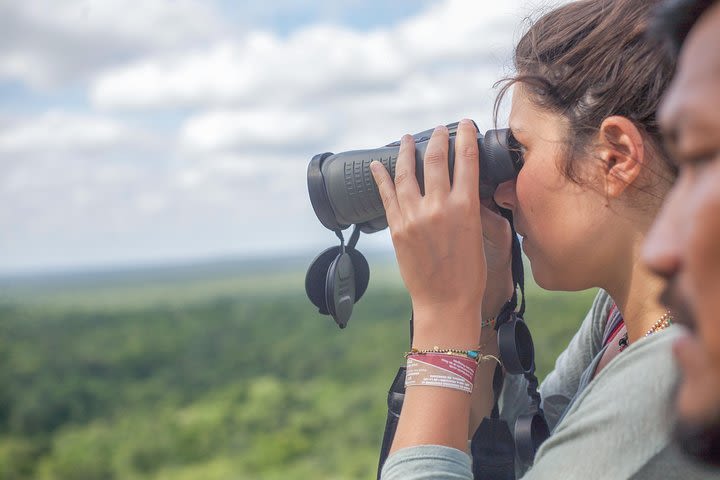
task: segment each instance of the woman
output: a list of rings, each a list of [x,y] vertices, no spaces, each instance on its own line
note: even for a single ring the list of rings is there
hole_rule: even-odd
[[[510,127],[523,152],[524,164],[516,180],[497,187],[495,203],[511,211],[537,284],[550,290],[602,289],[583,325],[541,389],[553,434],[541,447],[526,478],[626,478],[633,477],[689,478],[689,466],[677,467],[664,408],[676,374],[669,349],[674,333],[667,312],[657,301],[662,285],[640,262],[639,253],[645,234],[676,174],[663,154],[654,113],[674,67],[662,48],[645,37],[644,28],[654,2],[635,0],[593,0],[570,3],[545,15],[522,38],[515,51],[516,76],[507,85],[514,85]],[[510,229],[502,217],[480,204],[478,189],[478,154],[473,123],[462,121],[456,138],[454,184],[449,183],[447,161],[448,130],[436,128],[425,155],[425,192],[422,196],[414,173],[414,145],[410,136],[403,137],[394,182],[379,162],[371,165],[386,211],[401,274],[413,301],[415,353],[408,358],[408,381],[403,411],[382,478],[472,478],[467,440],[492,403],[493,360],[478,363],[472,397],[460,388],[472,377],[458,368],[438,381],[418,366],[436,361],[446,366],[468,353],[495,354],[495,330],[485,326],[512,292],[509,262]],[[507,381],[504,390],[506,417],[522,413],[523,386]],[[609,314],[624,320],[626,332],[607,332],[615,338],[602,342]]]

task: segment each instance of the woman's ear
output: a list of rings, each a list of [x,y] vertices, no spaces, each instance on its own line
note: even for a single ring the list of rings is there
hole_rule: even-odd
[[[642,134],[631,120],[622,116],[612,116],[605,119],[601,125],[599,133],[600,151],[605,167],[605,176],[606,194],[612,198],[617,198],[631,185],[638,179],[645,160],[645,152]]]

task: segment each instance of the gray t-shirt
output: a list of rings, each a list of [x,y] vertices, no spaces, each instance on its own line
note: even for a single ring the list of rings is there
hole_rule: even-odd
[[[584,373],[593,362],[599,359],[599,353],[603,347],[602,343],[607,320],[614,301],[604,290],[599,290],[591,306],[579,328],[564,351],[557,357],[554,368],[539,386],[542,401],[541,405],[550,430],[553,431],[565,411],[577,393]],[[502,392],[499,399],[500,415],[512,428],[519,415],[531,413],[527,392],[527,381],[523,375],[506,375]],[[529,467],[516,461],[516,473],[519,478]]]
[[[672,327],[633,344],[601,370],[594,379],[591,374],[602,352],[602,339],[607,317],[612,301],[602,290],[596,298],[590,311],[566,350],[559,356],[554,370],[542,384],[543,403],[553,435],[539,448],[533,467],[521,478],[527,480],[573,478],[649,479],[658,477],[672,479],[720,478],[720,474],[699,468],[677,453],[671,440],[672,416],[669,402],[678,374],[671,352],[671,343],[680,333],[677,327]],[[445,446],[427,445],[400,450],[389,457],[382,471],[382,480],[416,480],[433,478],[472,479],[470,457],[464,452]],[[512,424],[518,415],[527,411],[527,402],[520,377],[507,377],[502,396],[502,416]]]

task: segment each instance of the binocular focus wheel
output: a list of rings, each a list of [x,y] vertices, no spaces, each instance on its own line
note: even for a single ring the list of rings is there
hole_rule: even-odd
[[[542,414],[537,413],[533,415],[522,415],[516,421],[514,429],[515,446],[517,455],[525,464],[531,464],[539,447],[550,435],[549,428],[545,419]]]
[[[534,368],[534,348],[531,335],[527,326],[523,320],[513,315],[511,319],[498,328],[498,342],[500,357],[506,370],[511,374],[523,374],[530,373]]]

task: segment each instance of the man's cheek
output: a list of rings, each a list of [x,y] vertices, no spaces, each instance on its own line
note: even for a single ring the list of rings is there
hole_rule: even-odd
[[[720,297],[720,281],[711,288],[704,289],[690,295],[691,303],[695,321],[695,333],[698,338],[698,348],[702,350],[707,358],[707,367],[713,368],[720,379],[720,302],[717,297]]]
[[[678,339],[673,346],[673,352],[681,372],[681,381],[677,392],[676,405],[678,413],[681,417],[691,421],[702,421],[720,411],[720,377],[714,369],[713,365],[703,348],[698,338],[694,335],[689,334]]]
[[[720,192],[716,183],[704,181],[694,196],[695,205],[689,205],[692,214],[692,221],[689,230],[689,237],[686,267],[688,281],[686,294],[689,299],[696,318],[698,333],[709,356],[713,358],[713,363],[720,363]],[[716,175],[718,182],[720,182],[720,175]]]
[[[695,401],[699,388],[695,366],[696,362],[694,358],[693,351],[696,347],[696,340],[690,334],[676,340],[673,346],[673,353],[681,373],[679,387],[676,393],[676,407],[680,417],[696,419],[698,409]]]

